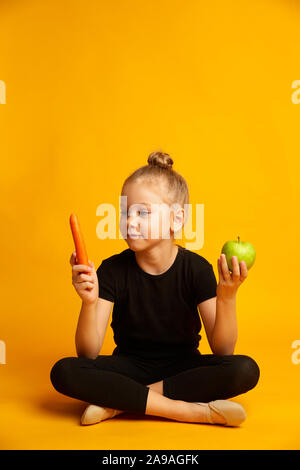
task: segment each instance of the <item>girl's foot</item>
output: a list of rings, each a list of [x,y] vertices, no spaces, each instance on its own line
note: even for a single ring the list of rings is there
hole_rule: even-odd
[[[204,410],[206,422],[212,424],[221,424],[227,426],[239,426],[246,418],[246,414],[244,408],[239,404],[232,401],[226,400],[216,400],[207,403],[195,402],[193,403],[197,405],[201,405],[202,409],[202,413]]]
[[[88,405],[83,414],[81,418],[81,424],[84,425],[88,425],[95,424],[107,419],[115,417],[115,416],[124,412],[123,410],[118,410],[106,407],[96,406],[98,405],[89,404],[91,405]]]

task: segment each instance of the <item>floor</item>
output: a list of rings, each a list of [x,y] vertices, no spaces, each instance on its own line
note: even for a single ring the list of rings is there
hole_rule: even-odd
[[[299,381],[300,365],[296,366],[289,360],[285,368],[279,367],[277,373],[271,357],[262,356],[259,360],[262,373],[256,388],[233,399],[244,406],[248,417],[240,427],[236,428],[204,424],[178,422],[158,417],[125,413],[92,426],[80,426],[80,417],[87,404],[64,396],[54,390],[49,379],[49,373],[54,357],[40,357],[34,368],[30,367],[31,360],[27,360],[25,364],[14,362],[0,365],[1,389],[0,414],[0,449],[36,449],[169,449],[300,449],[299,421],[300,417],[299,394]]]

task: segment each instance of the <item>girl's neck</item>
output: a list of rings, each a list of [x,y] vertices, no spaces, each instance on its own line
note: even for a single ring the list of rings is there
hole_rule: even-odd
[[[167,240],[162,240],[157,244],[150,248],[145,250],[135,252],[135,257],[138,264],[142,270],[150,274],[157,275],[162,274],[170,268],[174,262],[176,258],[179,249],[178,245],[175,244],[166,239]]]

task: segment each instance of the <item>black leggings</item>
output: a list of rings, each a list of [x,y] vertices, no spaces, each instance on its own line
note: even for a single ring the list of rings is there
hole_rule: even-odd
[[[93,404],[129,412],[145,413],[150,384],[163,380],[163,395],[171,399],[192,402],[207,402],[218,399],[227,399],[246,392],[257,385],[260,373],[258,365],[251,357],[244,355],[203,355],[199,353],[192,356],[163,359],[145,359],[130,355],[99,355],[95,360],[83,357],[65,357],[57,361],[51,369],[50,378],[55,389],[64,395]]]

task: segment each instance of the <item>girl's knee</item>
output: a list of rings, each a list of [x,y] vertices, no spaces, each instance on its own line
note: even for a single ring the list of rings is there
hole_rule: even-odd
[[[63,393],[70,382],[70,378],[73,374],[72,373],[74,366],[76,363],[77,357],[64,357],[56,362],[53,366],[50,372],[50,379],[53,386],[56,390]]]
[[[237,360],[236,363],[236,375],[238,383],[242,390],[244,390],[239,393],[244,393],[249,390],[255,387],[259,379],[260,374],[260,370],[258,365],[255,360],[250,357],[246,355],[236,355]]]

